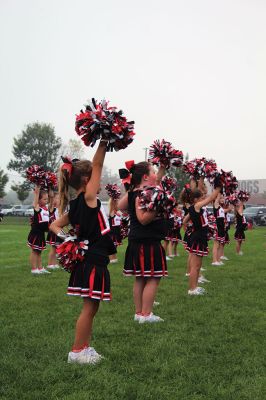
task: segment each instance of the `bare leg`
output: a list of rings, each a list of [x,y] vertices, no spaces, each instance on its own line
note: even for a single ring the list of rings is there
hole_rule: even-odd
[[[38,251],[37,256],[37,268],[41,269],[42,267],[42,266],[41,251]]]
[[[191,268],[191,253],[188,254],[187,265],[187,274],[190,274]]]
[[[55,265],[57,261],[56,260],[56,248],[55,246],[51,246],[50,249],[50,251],[48,257],[48,265]]]
[[[238,240],[236,242],[236,253],[239,254],[241,250],[241,247],[242,241]]]
[[[218,252],[219,242],[216,240],[214,240],[213,247],[213,262],[219,262],[218,256]]]
[[[160,283],[160,278],[148,278],[147,277],[145,286],[143,291],[142,304],[142,311],[143,315],[149,315],[152,311],[153,305],[156,295],[159,283]]]
[[[30,261],[31,269],[35,269],[38,268],[38,252],[32,249],[30,255]]]
[[[141,277],[136,277],[133,288],[133,296],[135,307],[135,313],[141,313],[142,311],[142,300],[143,292],[145,284],[145,278]]]
[[[189,289],[192,290],[196,289],[198,281],[199,274],[202,263],[202,257],[194,254],[191,254],[191,268],[189,280]]]
[[[94,301],[90,299],[84,299],[83,307],[80,315],[77,321],[76,325],[75,338],[73,346],[73,349],[80,349],[86,345],[90,346],[91,335],[94,316],[95,316],[99,308],[99,301]]]
[[[221,261],[220,259],[224,252],[224,245],[220,243],[219,242],[218,252],[217,250],[218,259],[219,263]]]

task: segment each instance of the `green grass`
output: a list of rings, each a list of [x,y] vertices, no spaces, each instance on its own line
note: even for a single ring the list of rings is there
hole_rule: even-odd
[[[109,266],[112,282],[113,302],[102,304],[95,320],[93,335],[93,344],[97,351],[105,356],[105,360],[95,366],[68,365],[66,361],[73,339],[75,322],[81,307],[81,300],[65,296],[69,275],[61,270],[45,276],[31,276],[28,262],[29,250],[25,244],[29,229],[24,218],[5,218],[0,226],[1,318],[1,338],[0,342],[1,360],[0,399],[51,400],[59,399],[76,400],[158,399],[205,400],[263,400],[265,396],[265,272],[266,228],[259,228],[246,232],[247,240],[243,247],[244,257],[237,257],[234,253],[234,242],[226,248],[226,255],[231,259],[224,267],[210,267],[210,256],[203,261],[207,269],[205,276],[212,281],[206,286],[209,295],[201,297],[187,297],[187,281],[184,276],[186,260],[186,255],[179,245],[181,256],[168,264],[170,277],[162,280],[157,298],[160,304],[155,312],[165,319],[165,323],[150,325],[140,325],[133,322],[132,287],[133,279],[122,277],[122,265],[125,246],[119,248],[119,264]],[[47,261],[47,250],[43,258]]]

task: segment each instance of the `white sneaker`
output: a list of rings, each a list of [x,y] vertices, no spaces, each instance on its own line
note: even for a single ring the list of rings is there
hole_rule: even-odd
[[[222,260],[229,261],[229,259],[225,256],[221,256],[220,259]]]
[[[139,322],[141,315],[137,314],[134,315],[134,320],[135,322]]]
[[[236,253],[237,255],[242,256],[243,254],[243,252],[241,251],[238,253]]]
[[[45,268],[53,270],[59,269],[59,266],[57,265],[47,265],[47,267]]]
[[[172,260],[172,258],[168,256],[166,256],[166,260],[168,261]]]
[[[200,270],[202,271],[206,271],[206,269],[202,267]]]
[[[198,280],[198,283],[202,283],[202,284],[211,282],[204,277],[205,276],[200,276]]]
[[[176,255],[172,254],[167,255],[172,258],[175,257],[175,256]]]
[[[212,262],[211,265],[215,266],[219,266],[223,264],[219,264],[221,263],[217,261],[218,262]]]
[[[114,259],[110,260],[110,263],[117,263],[118,261],[118,259]]]
[[[102,356],[98,355],[99,357],[96,356],[95,353],[98,354],[93,348],[86,348],[79,352],[69,352],[68,357],[68,363],[88,364],[95,364],[100,360],[99,356],[100,358]]]
[[[50,272],[46,269],[43,267],[44,268],[40,268],[39,271],[40,274],[48,274],[52,273]]]
[[[185,276],[188,277],[190,276],[190,273],[186,273]]]
[[[206,292],[206,289],[202,287],[198,286],[197,289],[202,292]]]
[[[154,315],[153,313],[149,313],[151,314],[147,316],[140,316],[139,322],[140,324],[145,323],[151,323],[164,322],[164,320],[158,316]]]
[[[87,350],[87,354],[95,359],[96,361],[97,362],[103,359],[104,357],[98,353],[96,351],[93,347],[89,347],[85,350]]]
[[[200,288],[198,287],[193,290],[188,290],[188,295],[204,295],[204,291],[200,290]]]
[[[225,264],[221,261],[219,261],[220,266],[221,265],[223,265]]]
[[[161,302],[154,301],[153,303],[153,307],[154,305],[155,307],[161,304],[159,303]]]
[[[40,274],[39,269],[37,268],[33,268],[35,269],[31,269],[31,273],[36,275],[39,274]]]

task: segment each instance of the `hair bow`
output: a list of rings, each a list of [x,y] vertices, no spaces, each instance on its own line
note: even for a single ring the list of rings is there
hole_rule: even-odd
[[[119,175],[122,180],[122,183],[125,184],[129,184],[131,183],[131,179],[132,175],[131,173],[133,168],[135,164],[134,160],[129,160],[131,161],[126,161],[125,164],[126,168],[119,169]]]
[[[71,176],[73,168],[73,164],[71,159],[69,159],[71,158],[67,156],[65,157],[61,156],[61,158],[63,162],[62,167],[61,165],[61,170],[66,170],[68,172],[69,176]]]

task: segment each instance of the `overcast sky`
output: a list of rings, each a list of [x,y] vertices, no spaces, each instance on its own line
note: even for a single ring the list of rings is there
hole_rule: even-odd
[[[6,169],[7,164],[12,157],[13,138],[21,133],[26,124],[36,121],[51,123],[55,128],[56,134],[66,142],[71,138],[78,138],[74,130],[75,114],[81,109],[88,98],[109,99],[111,104],[123,109],[127,118],[135,120],[136,139],[127,149],[106,157],[106,165],[115,172],[127,160],[143,161],[145,148],[158,138],[166,138],[191,158],[204,156],[214,158],[221,169],[232,170],[239,179],[266,178],[265,162],[266,140],[266,0],[104,0],[100,1],[82,0],[0,0],[0,39],[1,43],[0,84],[1,127],[0,168]],[[88,159],[92,158],[95,149],[87,148]]]

